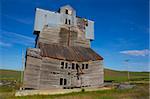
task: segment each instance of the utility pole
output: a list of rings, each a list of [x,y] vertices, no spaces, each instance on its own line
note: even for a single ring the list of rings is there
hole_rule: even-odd
[[[128,59],[126,59],[125,62],[127,66],[127,72],[128,82],[130,79],[130,75],[128,63],[130,60]]]

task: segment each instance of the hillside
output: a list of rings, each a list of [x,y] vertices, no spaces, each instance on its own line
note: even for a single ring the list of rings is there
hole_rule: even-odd
[[[110,80],[112,80],[116,82],[123,82],[128,80],[127,75],[127,71],[119,71],[107,69],[105,69],[104,72],[105,78],[104,76],[105,81]],[[142,81],[140,80],[144,81],[148,81],[149,79],[149,72],[130,72],[130,80],[133,81]]]
[[[21,71],[9,70],[5,70],[1,69],[0,72],[0,80],[15,80],[20,81],[21,76],[19,75],[21,75]]]
[[[107,69],[104,70],[104,74],[105,78],[104,76],[105,81],[117,81],[115,82],[126,81],[127,79],[127,72],[125,71],[119,71]],[[0,80],[13,80],[20,81],[21,77],[21,71],[9,70],[0,70]],[[149,73],[147,72],[130,72],[130,77],[131,79],[129,80],[149,80]]]

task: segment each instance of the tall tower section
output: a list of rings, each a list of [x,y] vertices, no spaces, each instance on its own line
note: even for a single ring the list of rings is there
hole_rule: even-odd
[[[90,41],[93,40],[94,40],[94,22],[90,20],[76,16],[76,12],[71,6],[67,5],[62,7],[61,7],[58,12],[54,12],[37,8],[36,9],[35,21],[34,28],[34,34],[38,35],[37,36],[37,43],[36,47],[40,46],[39,45],[39,43],[56,44],[66,46],[77,46],[90,47]]]

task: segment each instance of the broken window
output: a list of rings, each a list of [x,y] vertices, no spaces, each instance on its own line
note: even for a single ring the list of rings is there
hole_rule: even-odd
[[[72,65],[72,69],[74,69],[75,64],[73,62]]]
[[[63,78],[60,78],[60,85],[63,85]]]
[[[88,69],[88,64],[86,64],[86,69]]]
[[[84,69],[84,64],[82,64],[82,69]]]
[[[67,79],[64,79],[64,85],[68,84],[67,83]]]
[[[65,68],[64,67],[64,62],[61,62],[61,69]]]

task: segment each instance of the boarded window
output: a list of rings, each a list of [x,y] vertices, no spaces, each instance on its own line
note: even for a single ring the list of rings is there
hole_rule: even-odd
[[[86,64],[86,69],[88,69],[88,64]]]
[[[60,85],[63,85],[63,78],[60,78]]]
[[[82,69],[84,69],[84,64],[82,64]]]
[[[76,64],[72,63],[72,69],[74,69],[75,65]]]
[[[64,67],[64,62],[61,62],[61,69],[65,68]]]
[[[67,83],[67,79],[64,79],[64,85],[68,84]]]

